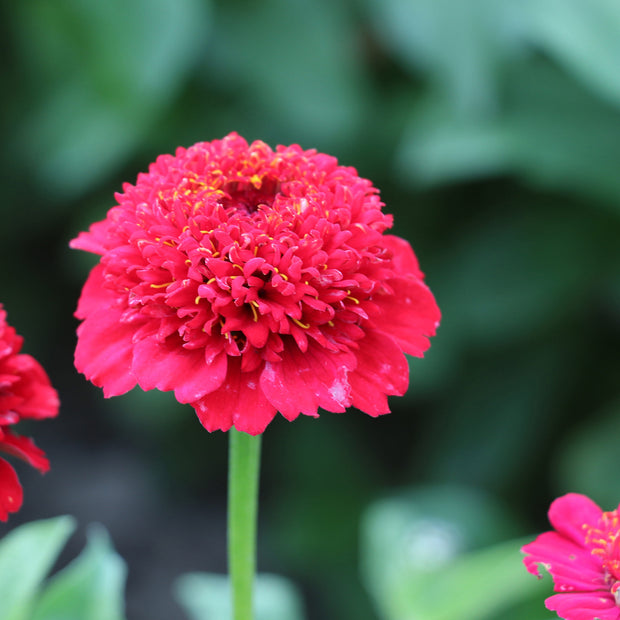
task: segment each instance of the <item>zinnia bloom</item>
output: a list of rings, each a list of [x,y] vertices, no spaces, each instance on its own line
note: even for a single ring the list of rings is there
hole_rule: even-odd
[[[49,470],[49,463],[44,454],[30,439],[13,433],[10,427],[23,419],[41,419],[55,416],[58,412],[59,404],[57,393],[51,386],[48,376],[38,362],[32,356],[20,353],[23,338],[17,335],[14,329],[6,323],[6,313],[0,303],[0,451],[21,458],[43,473]],[[13,467],[6,461],[0,457],[0,520],[7,521],[9,513],[17,511],[22,506],[23,492]]]
[[[537,565],[541,565],[553,576],[555,594],[546,600],[547,608],[558,613],[559,617],[569,620],[620,620],[620,508],[605,513],[594,502],[584,495],[571,493],[557,499],[550,506],[549,519],[555,531],[543,533],[535,541],[524,546],[521,550],[528,555],[523,560],[529,572],[540,577]]]
[[[278,411],[291,421],[301,413],[315,417],[319,407],[337,413],[352,405],[373,416],[389,412],[386,395],[403,395],[408,385],[408,366],[403,352],[422,357],[441,317],[408,242],[383,233],[392,226],[392,216],[383,213],[378,191],[352,168],[340,166],[335,158],[295,145],[273,149],[261,141],[249,144],[234,132],[221,140],[200,143],[157,158],[146,173],[140,174],[135,185],[125,184],[106,218],[72,241],[71,246],[102,255],[85,284],[75,315],[81,320],[75,358],[76,368],[109,396],[123,394],[138,384],[143,389],[173,390],[178,401],[191,404],[207,430],[234,428],[252,434],[260,434]]]

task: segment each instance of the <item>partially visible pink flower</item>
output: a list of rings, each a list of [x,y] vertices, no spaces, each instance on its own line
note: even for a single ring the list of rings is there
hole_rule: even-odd
[[[387,395],[403,395],[408,385],[408,366],[403,352],[422,357],[441,316],[408,242],[384,232],[392,226],[392,216],[383,213],[378,191],[352,168],[340,166],[335,158],[294,145],[272,149],[260,140],[250,144],[233,132],[222,140],[199,143],[158,158],[134,185],[125,184],[108,216],[75,239],[70,246],[102,255],[85,284],[75,315],[81,319],[75,358],[76,368],[109,396],[122,394],[137,385],[145,389],[173,390],[178,401],[191,404],[205,428],[261,433],[278,411],[290,421],[302,414],[317,416],[319,407],[337,413],[352,405],[373,416],[388,412]]]
[[[57,416],[59,405],[57,393],[51,386],[48,376],[38,362],[32,356],[20,353],[23,338],[17,335],[14,328],[6,324],[6,313],[0,303],[0,451],[22,459],[43,473],[49,470],[49,463],[43,452],[28,438],[15,434],[10,427],[23,419],[40,419]],[[0,520],[7,521],[9,513],[16,512],[22,506],[23,492],[13,467],[0,457]]]
[[[571,493],[556,499],[551,505],[548,518],[555,530],[539,535],[535,541],[524,546],[522,550],[526,555],[524,562],[529,572],[540,577],[538,565],[542,566],[553,576],[555,594],[546,600],[547,608],[558,613],[559,617],[568,620],[620,620],[620,508],[604,513],[594,502],[584,495]]]

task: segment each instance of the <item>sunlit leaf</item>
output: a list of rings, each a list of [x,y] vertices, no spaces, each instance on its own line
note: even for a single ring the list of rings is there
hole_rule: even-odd
[[[512,540],[489,546],[483,546],[501,539],[505,516],[487,497],[461,489],[437,487],[378,502],[369,509],[362,524],[362,576],[383,620],[399,620],[405,618],[417,618],[425,620],[483,620],[501,617],[501,611],[538,594],[540,586],[526,571],[521,562],[520,547],[530,540]]]
[[[525,38],[554,57],[586,84],[600,95],[620,107],[620,80],[618,80],[618,65],[620,57],[620,4],[615,0],[529,0],[518,4],[526,22]]]
[[[92,527],[89,533],[88,543],[80,556],[61,572],[54,576],[40,598],[32,616],[32,620],[124,620],[124,588],[126,569],[123,560],[115,553],[105,530]]]
[[[182,576],[176,583],[175,587],[177,598],[184,608],[191,620],[228,620],[232,619],[231,596],[228,576],[202,573],[193,573]],[[287,579],[275,575],[258,574],[255,583],[255,605],[256,620],[303,620],[305,616],[300,596],[293,584]]]
[[[75,523],[71,517],[65,516],[26,524],[9,532],[0,542],[0,607],[2,620],[30,620],[30,613],[42,582],[56,560],[65,543],[75,528]]]

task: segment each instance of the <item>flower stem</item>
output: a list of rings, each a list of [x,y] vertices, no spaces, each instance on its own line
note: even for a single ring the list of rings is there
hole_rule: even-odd
[[[228,508],[228,555],[229,571],[232,590],[233,620],[252,620],[253,616],[252,596],[256,559],[256,534],[261,435],[254,436],[231,429],[230,433]]]

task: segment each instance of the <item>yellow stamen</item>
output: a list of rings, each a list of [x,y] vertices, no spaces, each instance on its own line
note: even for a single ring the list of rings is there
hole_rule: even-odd
[[[254,322],[257,322],[258,321],[258,317],[256,308],[253,304],[257,302],[250,302],[250,309],[251,309],[253,314],[253,318]]]
[[[293,322],[303,329],[309,329],[310,325],[302,322],[296,318],[290,317]]]

